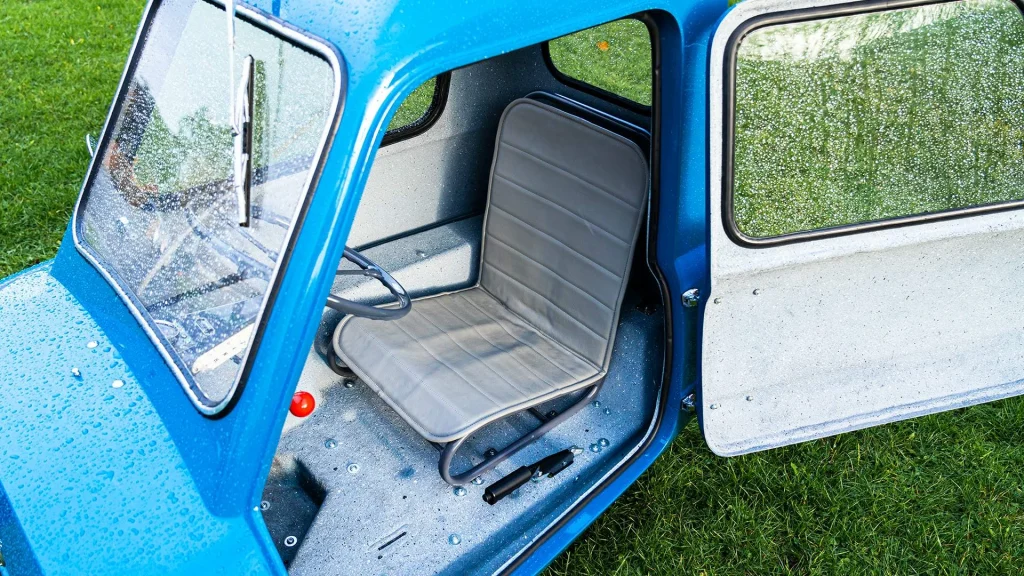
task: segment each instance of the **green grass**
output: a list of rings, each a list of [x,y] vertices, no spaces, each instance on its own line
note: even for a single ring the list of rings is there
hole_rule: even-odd
[[[435,79],[430,79],[415,89],[401,104],[389,124],[388,131],[395,130],[410,125],[421,119],[427,112],[433,99],[434,91],[436,82]]]
[[[0,51],[4,61],[0,69],[0,278],[53,256],[59,245],[90,158],[83,139],[86,133],[98,134],[113,95],[142,10],[142,0],[99,0],[91,2],[66,2],[62,0],[5,1],[0,11]]]
[[[550,568],[550,574],[1019,574],[1024,548],[1024,399],[1013,399],[759,454],[723,460],[708,452],[695,425],[688,427],[662,458]],[[0,277],[52,256],[57,248],[88,161],[82,136],[99,130],[118,79],[143,4],[142,0],[108,0],[86,3],[57,0],[7,0],[0,11],[0,50],[6,61],[0,73]],[[621,68],[644,71],[648,62],[614,63],[612,51],[640,40],[603,33],[573,40],[577,48],[609,61],[604,85],[644,102],[642,78],[616,85]],[[428,106],[432,87],[426,87],[394,117],[393,126],[416,120]],[[596,47],[603,40],[609,43],[608,52]]]
[[[652,100],[651,55],[650,36],[645,24],[632,18],[609,23],[553,40],[549,44],[551,60],[557,70],[569,76],[644,105],[650,105]]]

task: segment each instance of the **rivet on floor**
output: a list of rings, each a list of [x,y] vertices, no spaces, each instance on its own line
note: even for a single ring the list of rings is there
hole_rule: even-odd
[[[601,452],[602,448],[602,447],[595,443],[591,444],[589,448],[591,452],[597,453]]]
[[[482,485],[483,481],[482,477],[476,477],[470,482],[474,485]]]
[[[358,473],[360,469],[359,465],[355,463],[352,463],[348,465],[347,469],[350,474],[354,474]]]
[[[598,445],[602,447],[602,448],[607,447],[611,444],[610,443],[608,439],[604,438],[600,438],[598,441]]]
[[[460,497],[467,495],[467,491],[464,487],[460,486],[459,486],[454,488],[453,492],[455,496]]]
[[[611,414],[611,410],[609,408],[605,408],[604,410],[604,414],[606,415],[610,415]]]
[[[448,540],[449,544],[454,545],[459,545],[462,541],[461,537],[457,534],[451,534],[448,538]]]
[[[260,509],[265,511],[269,509],[271,505],[268,501],[262,501],[260,505]]]
[[[294,547],[298,542],[298,538],[292,535],[285,537],[284,544],[286,547]]]
[[[597,400],[596,400],[592,402],[592,405],[595,407],[599,407],[601,406],[601,402]]]
[[[353,388],[355,383],[354,380],[350,379],[346,379],[343,384],[345,388],[349,389]]]
[[[326,448],[331,449],[335,448],[339,445],[338,444],[336,440],[332,438],[328,438],[330,439],[325,440],[324,444]]]

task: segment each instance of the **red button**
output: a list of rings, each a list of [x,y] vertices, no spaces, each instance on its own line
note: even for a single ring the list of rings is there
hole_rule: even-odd
[[[294,394],[290,405],[290,413],[297,417],[306,417],[314,411],[315,407],[315,399],[310,393],[303,391],[299,391]]]

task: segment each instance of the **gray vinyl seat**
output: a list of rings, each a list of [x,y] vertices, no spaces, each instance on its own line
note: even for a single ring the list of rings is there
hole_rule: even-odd
[[[338,357],[421,435],[434,443],[462,439],[478,428],[510,414],[600,382],[606,374],[632,258],[642,224],[648,188],[648,167],[642,151],[630,140],[546,104],[522,98],[508,105],[500,121],[491,173],[478,285],[465,290],[414,300],[411,312],[397,321],[381,321],[346,316],[335,329],[333,346]]]

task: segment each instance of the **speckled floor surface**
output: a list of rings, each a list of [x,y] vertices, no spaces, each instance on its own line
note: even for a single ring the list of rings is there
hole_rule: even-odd
[[[417,434],[362,382],[347,385],[313,353],[298,388],[317,390],[319,408],[301,424],[286,431],[278,448],[278,460],[285,468],[300,469],[308,490],[324,500],[304,539],[294,545],[295,558],[290,567],[291,574],[341,575],[370,574],[459,574],[492,572],[510,559],[637,446],[647,430],[656,407],[662,368],[662,315],[645,315],[627,298],[621,316],[610,371],[597,400],[549,434],[485,475],[481,485],[467,485],[464,494],[443,482],[437,472],[438,449]],[[531,482],[493,507],[481,500],[484,488],[514,469],[571,446],[583,448],[572,466],[554,478]],[[531,414],[521,414],[492,425],[467,441],[453,467],[457,471],[480,459],[487,448],[504,446],[539,423]],[[299,506],[268,492],[268,506],[292,506],[299,515]],[[569,398],[542,407],[543,411],[568,404]],[[282,541],[291,534],[276,533],[275,540]]]

